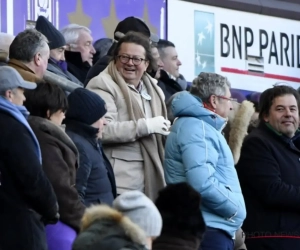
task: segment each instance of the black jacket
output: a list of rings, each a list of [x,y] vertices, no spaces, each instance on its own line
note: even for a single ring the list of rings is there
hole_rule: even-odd
[[[88,72],[90,70],[91,66],[88,62],[82,62],[81,53],[79,52],[65,51],[65,55],[66,61],[68,65],[68,71],[72,74],[82,83],[84,83]]]
[[[76,187],[81,198],[87,207],[92,204],[106,203],[105,204],[111,205],[116,195],[116,188],[115,179],[112,167],[105,155],[99,140],[96,139],[96,135],[98,130],[90,126],[68,119],[65,121],[66,125],[66,132],[73,141],[79,152],[80,166],[77,171],[76,182]]]
[[[44,173],[36,152],[34,141],[26,127],[6,112],[0,111],[0,118],[1,135],[0,140],[0,207],[0,250],[25,250],[29,249],[34,250],[42,250],[46,249],[45,229],[41,217],[48,219],[53,219],[57,212],[57,200],[51,185]]]
[[[106,56],[103,57],[98,60],[97,63],[92,66],[87,75],[84,84],[85,88],[86,87],[89,81],[93,78],[101,73],[108,65],[113,55],[114,50],[117,44],[118,43],[113,43],[113,44],[109,50]]]
[[[161,75],[158,81],[158,86],[163,90],[165,97],[165,102],[168,102],[169,98],[173,95],[178,92],[183,91],[182,87],[174,80],[169,77],[167,73],[163,70],[162,69],[160,73]]]
[[[241,150],[241,156],[237,166],[237,170],[246,205],[247,212],[247,216],[243,225],[243,229],[246,235],[246,245],[248,250],[259,250],[266,249],[281,250],[300,249],[300,145],[300,132],[291,139],[279,134],[264,123],[261,124],[247,136]]]

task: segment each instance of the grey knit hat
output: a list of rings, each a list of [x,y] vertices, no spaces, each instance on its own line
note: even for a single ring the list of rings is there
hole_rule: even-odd
[[[147,237],[157,237],[160,235],[162,227],[162,218],[158,210],[153,202],[145,195],[139,191],[128,191],[120,195],[115,199],[113,203],[113,207],[131,219],[131,221],[138,225],[146,233]]]

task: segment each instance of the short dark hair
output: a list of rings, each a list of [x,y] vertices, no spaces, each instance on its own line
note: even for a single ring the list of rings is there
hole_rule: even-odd
[[[288,86],[282,85],[278,86],[275,86],[266,90],[261,94],[259,102],[259,111],[260,109],[259,116],[259,121],[263,121],[265,115],[268,115],[271,107],[275,98],[286,95],[293,95],[296,99],[298,107],[299,107],[299,103],[300,97],[299,93],[293,88]]]
[[[47,45],[48,41],[46,37],[41,33],[38,31],[34,29],[27,29],[24,31],[19,33],[14,39],[11,44],[9,48],[9,58],[19,60],[27,63],[32,61],[35,55],[43,50],[44,50]]]
[[[160,56],[163,57],[165,56],[164,49],[168,47],[172,47],[176,48],[175,47],[174,43],[171,42],[167,40],[161,39],[160,38],[157,44],[157,46]]]
[[[144,35],[142,33],[134,32],[130,31],[132,32],[125,33],[127,34],[121,38],[120,38],[114,51],[112,60],[115,62],[117,61],[117,57],[119,54],[120,49],[122,44],[125,43],[133,43],[141,46],[144,47],[145,51],[145,59],[148,60],[149,64],[147,71],[149,72],[154,69],[156,68],[156,63],[152,55],[150,41],[149,43],[149,38],[148,38]]]
[[[68,104],[67,97],[65,93],[58,85],[46,82],[37,84],[37,88],[33,90],[26,90],[25,93],[26,100],[24,105],[30,113],[30,115],[36,116],[49,119],[50,116],[60,110],[64,112],[68,109]],[[50,113],[48,117],[47,113],[48,109]]]

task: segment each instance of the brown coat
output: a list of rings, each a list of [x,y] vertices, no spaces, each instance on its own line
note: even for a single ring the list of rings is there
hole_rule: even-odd
[[[43,168],[53,187],[57,197],[59,207],[60,219],[61,221],[78,231],[80,228],[80,221],[84,213],[85,207],[81,201],[75,186],[76,171],[78,166],[78,153],[76,147],[71,140],[63,130],[63,129],[55,125],[48,120],[40,117],[30,116],[28,121],[38,140],[41,148]]]
[[[149,77],[151,89],[147,89],[148,93],[158,93],[159,98],[154,102],[153,96],[151,101],[147,101],[142,97],[140,93],[135,90],[128,85],[124,87],[123,92],[120,86],[113,79],[108,70],[110,67],[115,67],[111,65],[90,81],[86,87],[99,95],[105,100],[107,107],[107,113],[105,117],[109,123],[104,128],[103,136],[102,140],[105,153],[110,161],[113,167],[115,175],[117,187],[117,191],[119,194],[128,190],[139,190],[146,193],[151,199],[155,200],[158,190],[164,187],[164,180],[162,163],[163,159],[163,153],[160,153],[157,145],[159,140],[161,140],[160,135],[149,135],[145,119],[131,120],[130,109],[139,109],[144,110],[144,118],[148,117],[147,112],[147,107],[150,103],[149,109],[152,110],[151,117],[155,116],[155,110],[158,110],[156,116],[166,116],[166,110],[164,102],[164,96],[162,91],[156,84],[156,80]],[[156,173],[152,176],[146,172],[152,170],[150,165],[145,164],[145,157],[143,154],[142,144],[141,140],[148,137],[156,143],[151,149],[153,154],[151,160],[154,162],[157,158],[160,166],[152,171]],[[130,94],[135,100],[128,101],[124,92],[127,87]],[[139,107],[132,105],[132,103],[136,103]],[[130,107],[126,104],[131,103]]]
[[[21,61],[14,59],[10,59],[8,63],[8,66],[10,66],[17,70],[23,78],[24,80],[32,82],[39,83],[43,80],[41,79],[35,75],[35,73],[23,63]]]

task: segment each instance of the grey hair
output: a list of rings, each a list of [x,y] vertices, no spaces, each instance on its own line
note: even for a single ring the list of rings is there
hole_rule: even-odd
[[[12,94],[16,94],[16,88],[12,89],[9,89],[3,90],[5,89],[1,90],[0,91],[0,96],[6,98],[6,92],[9,90],[10,90],[14,93]]]
[[[91,30],[88,28],[87,27],[76,24],[69,24],[60,30],[60,31],[63,35],[66,41],[66,44],[70,45],[72,44],[76,44],[78,41],[79,35],[82,30],[87,32],[90,34],[91,34]]]
[[[207,102],[209,99],[211,95],[218,95],[220,96],[225,95],[226,91],[226,87],[230,88],[232,86],[231,85],[227,78],[215,73],[211,73],[201,72],[193,81],[192,85],[190,89],[190,93],[201,98],[203,102]]]
[[[9,56],[11,59],[15,59],[23,62],[28,63],[32,61],[35,55],[39,52],[45,52],[45,47],[49,49],[48,44],[48,40],[43,34],[38,31],[34,29],[27,29],[22,32],[19,33],[14,39],[11,44],[9,48]]]
[[[7,52],[7,53],[9,52],[9,48],[11,44],[15,37],[16,36],[14,36],[10,34],[0,32],[0,50],[3,51]]]

